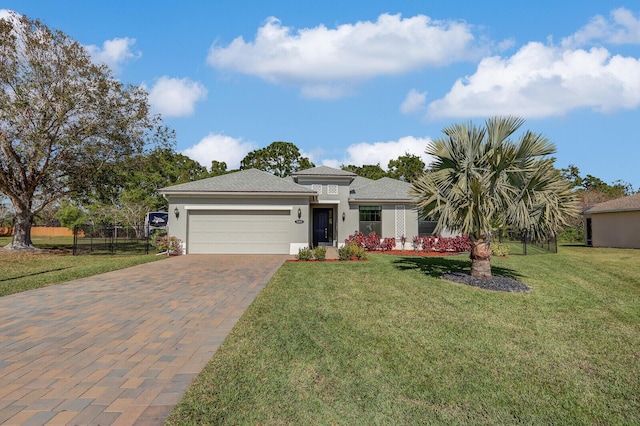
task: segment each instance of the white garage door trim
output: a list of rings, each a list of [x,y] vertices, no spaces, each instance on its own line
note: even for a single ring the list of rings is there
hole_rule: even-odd
[[[183,208],[187,211],[192,210],[196,210],[203,211],[201,210],[218,211],[223,210],[232,211],[284,211],[288,210],[289,211],[293,210],[293,206],[284,206],[262,205],[187,205]]]
[[[197,207],[189,209],[188,224],[187,253],[201,253],[254,254],[267,253],[288,254],[290,250],[289,231],[292,207],[286,206],[267,206],[243,205],[239,206],[225,205],[212,208]]]

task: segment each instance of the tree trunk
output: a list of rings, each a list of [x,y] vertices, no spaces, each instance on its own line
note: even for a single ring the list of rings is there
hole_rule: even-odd
[[[31,239],[31,230],[32,212],[27,208],[23,208],[16,203],[14,203],[15,216],[14,217],[14,225],[13,238],[11,243],[3,248],[13,250],[34,250],[37,248],[33,246]]]
[[[478,239],[472,242],[472,248],[470,256],[472,261],[471,270],[471,276],[484,279],[491,279],[492,277],[490,261],[491,257],[491,251],[489,238],[485,236]]]

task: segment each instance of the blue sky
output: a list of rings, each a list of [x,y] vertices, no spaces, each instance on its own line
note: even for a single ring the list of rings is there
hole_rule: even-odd
[[[177,149],[208,166],[212,160],[225,161],[233,169],[248,152],[276,141],[292,141],[318,165],[379,164],[385,169],[388,161],[408,152],[421,156],[428,141],[440,137],[445,125],[472,120],[479,124],[492,115],[513,114],[526,118],[525,128],[545,135],[557,145],[557,168],[575,164],[583,172],[610,182],[620,179],[640,188],[640,4],[636,1],[537,1],[533,7],[512,1],[473,2],[467,1],[294,1],[92,1],[4,0],[0,8],[28,15],[64,32],[88,48],[95,60],[109,64],[122,82],[146,85],[153,107],[177,133]]]

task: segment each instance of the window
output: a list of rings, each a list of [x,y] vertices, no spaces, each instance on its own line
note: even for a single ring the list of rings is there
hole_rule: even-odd
[[[312,190],[316,191],[318,194],[322,194],[322,185],[320,184],[312,184]]]
[[[423,237],[424,236],[430,236],[434,235],[434,231],[437,224],[437,221],[425,220],[419,219],[418,224],[418,232],[419,236]]]
[[[338,185],[327,185],[327,194],[330,195],[338,195]]]
[[[359,231],[366,235],[370,234],[372,232],[376,232],[377,236],[381,236],[381,206],[359,206]]]

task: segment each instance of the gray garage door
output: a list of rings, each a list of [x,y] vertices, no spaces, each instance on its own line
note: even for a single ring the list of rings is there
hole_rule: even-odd
[[[187,246],[188,253],[196,254],[221,253],[234,254],[238,253],[257,254],[289,254],[288,230],[291,220],[290,211],[189,211],[189,226]]]

